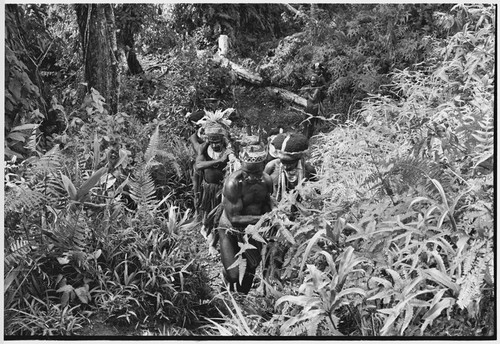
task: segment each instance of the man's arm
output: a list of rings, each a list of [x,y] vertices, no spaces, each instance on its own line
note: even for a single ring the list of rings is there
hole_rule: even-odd
[[[197,137],[197,133],[195,133],[191,135],[189,139],[197,155],[201,154],[200,153],[201,144],[198,141]]]
[[[223,154],[220,159],[213,160],[207,161],[203,152],[206,151],[206,147],[208,146],[208,143],[204,143],[200,148],[199,154],[197,156],[195,164],[195,168],[198,170],[203,170],[209,168],[218,168],[219,163],[220,164],[224,164],[227,162],[229,154],[231,151],[230,150],[226,150]]]
[[[277,158],[272,160],[267,163],[264,169],[264,173],[271,175],[274,171],[277,165],[277,162],[280,160]]]
[[[241,215],[244,207],[241,192],[238,183],[238,177],[240,174],[238,170],[235,174],[231,175],[228,179],[224,186],[223,191],[223,205],[225,213],[228,219],[232,225],[242,227],[250,224],[254,224],[258,222],[262,215]]]
[[[264,212],[265,213],[266,213],[272,210],[273,204],[273,200],[272,202],[271,196],[273,193],[274,184],[271,176],[270,176],[266,173],[264,173],[263,176],[264,182],[266,186],[268,192],[262,208]]]

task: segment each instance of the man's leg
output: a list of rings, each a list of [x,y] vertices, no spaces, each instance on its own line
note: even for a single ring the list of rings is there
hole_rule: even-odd
[[[218,228],[221,258],[224,270],[223,274],[226,280],[230,285],[230,290],[233,290],[231,285],[236,284],[237,291],[247,294],[252,286],[256,267],[249,264],[247,259],[247,266],[241,286],[239,282],[239,270],[238,266],[230,269],[229,268],[236,260],[236,255],[239,251],[238,241],[237,236],[229,233],[223,228]],[[258,254],[260,257],[260,252]]]
[[[223,266],[224,272],[224,276],[229,283],[234,283],[238,282],[239,276],[238,267],[230,269],[231,270],[227,269],[237,260],[235,256],[239,249],[237,238],[236,236],[231,234],[227,233],[227,230],[223,228],[218,228],[219,237],[220,251],[221,255],[221,259]]]

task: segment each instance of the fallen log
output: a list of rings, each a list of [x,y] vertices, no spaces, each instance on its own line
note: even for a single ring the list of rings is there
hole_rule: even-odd
[[[235,73],[238,78],[243,79],[251,83],[259,85],[263,83],[263,78],[259,74],[249,71],[243,67],[231,61],[223,56],[216,54],[213,59],[216,61],[220,62],[222,66],[229,68]]]
[[[213,56],[213,60],[220,62],[222,66],[230,68],[235,73],[238,78],[243,79],[253,84],[261,85],[263,82],[263,78],[258,74],[248,70],[241,66],[231,61],[224,56],[228,53],[229,44],[227,35],[221,35],[219,38],[219,48],[217,53]],[[307,107],[307,99],[287,90],[275,87],[265,87],[271,94],[279,96],[286,100],[290,101],[305,108]],[[284,4],[292,9],[295,9],[288,4]]]
[[[266,87],[266,91],[267,89],[270,94],[277,95],[281,97],[286,100],[290,101],[298,105],[305,107],[307,107],[307,99],[300,96],[294,93],[284,89],[275,87]]]

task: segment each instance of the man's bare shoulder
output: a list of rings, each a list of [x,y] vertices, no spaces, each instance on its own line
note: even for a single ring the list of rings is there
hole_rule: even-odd
[[[264,172],[263,173],[263,179],[265,183],[271,183],[272,185],[273,181],[272,178],[268,173]]]
[[[242,172],[241,170],[237,170],[230,174],[227,178],[224,184],[224,188],[223,190],[224,196],[230,199],[238,198],[239,196],[238,192],[240,187],[239,184],[242,177]]]
[[[267,163],[264,169],[264,172],[269,173],[273,171],[275,167],[279,162],[280,161],[279,158],[275,158]]]

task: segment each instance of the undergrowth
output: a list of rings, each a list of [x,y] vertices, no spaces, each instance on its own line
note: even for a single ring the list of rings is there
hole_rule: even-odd
[[[24,142],[23,156],[9,152],[5,165],[4,254],[4,327],[6,336],[56,336],[79,335],[92,314],[103,314],[109,323],[138,328],[151,323],[149,335],[292,336],[490,336],[494,334],[495,268],[493,243],[495,223],[493,206],[494,60],[494,8],[483,5],[457,5],[448,13],[436,13],[436,22],[448,31],[461,23],[462,29],[440,37],[427,37],[426,63],[392,71],[391,82],[381,86],[381,93],[369,94],[352,113],[330,131],[316,136],[308,157],[318,170],[318,181],[303,183],[286,195],[256,225],[247,227],[245,237],[265,242],[264,260],[282,261],[282,266],[272,266],[269,280],[260,280],[266,296],[252,294],[245,296],[223,292],[214,296],[190,236],[197,232],[192,207],[190,172],[192,157],[185,140],[187,125],[181,120],[180,107],[205,107],[204,97],[224,97],[230,88],[218,88],[228,75],[222,70],[213,70],[215,78],[201,94],[196,93],[207,76],[201,72],[211,68],[205,61],[190,65],[196,53],[189,49],[169,65],[190,70],[197,78],[190,98],[172,85],[186,81],[183,73],[175,73],[170,80],[158,78],[145,87],[130,90],[133,101],[115,115],[104,110],[102,97],[94,90],[86,96],[81,107],[71,111],[53,103],[67,119],[65,131],[51,137],[52,146],[47,150],[40,144],[36,111],[25,117],[34,122],[12,126],[8,146],[13,150]],[[433,160],[430,142],[437,124],[447,128],[441,144],[447,160]],[[359,35],[362,27],[352,20],[352,35]],[[311,32],[329,32],[332,28],[311,26]],[[166,90],[165,100],[157,99]]]

